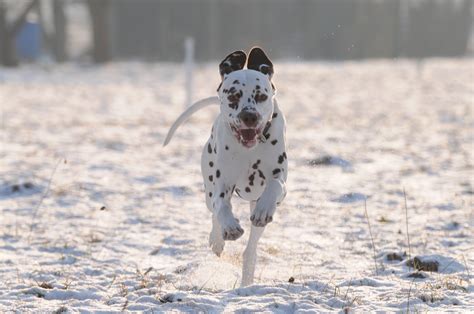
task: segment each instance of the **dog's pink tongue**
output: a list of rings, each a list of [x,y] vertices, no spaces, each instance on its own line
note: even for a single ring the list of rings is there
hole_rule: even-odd
[[[254,129],[242,129],[240,132],[242,136],[242,137],[245,141],[249,141],[253,140],[256,136],[256,130]]]

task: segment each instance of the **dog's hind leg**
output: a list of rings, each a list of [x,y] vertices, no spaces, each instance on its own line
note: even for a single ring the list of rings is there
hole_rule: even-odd
[[[257,257],[257,248],[258,242],[263,233],[265,227],[257,227],[251,224],[251,229],[247,246],[243,254],[243,260],[242,279],[241,286],[247,286],[253,283],[256,263]],[[251,202],[250,207],[250,211],[253,212],[256,204],[255,202]]]

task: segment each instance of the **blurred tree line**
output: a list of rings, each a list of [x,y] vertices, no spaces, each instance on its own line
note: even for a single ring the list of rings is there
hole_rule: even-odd
[[[0,61],[7,66],[16,64],[14,40],[30,11],[38,10],[42,16],[40,3],[50,3],[51,32],[44,32],[45,44],[56,61],[68,60],[65,44],[75,38],[67,32],[68,19],[64,8],[72,3],[81,3],[89,18],[83,18],[83,25],[91,32],[89,56],[96,62],[104,62],[115,59],[140,59],[150,61],[181,61],[183,57],[183,43],[186,37],[194,37],[196,44],[196,59],[202,61],[218,59],[231,50],[246,49],[254,45],[261,45],[276,58],[289,58],[336,60],[372,58],[423,58],[437,56],[464,56],[472,39],[473,1],[469,0],[155,0],[24,0],[14,1],[17,7],[22,4],[15,14],[10,14],[13,0],[0,0]]]

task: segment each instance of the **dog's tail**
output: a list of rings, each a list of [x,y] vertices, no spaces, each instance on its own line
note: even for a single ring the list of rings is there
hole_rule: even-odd
[[[189,118],[192,114],[201,109],[207,106],[215,104],[220,104],[219,99],[217,96],[213,96],[201,100],[196,102],[192,105],[178,117],[169,130],[164,142],[163,146],[166,146],[170,141],[173,135],[179,126]]]

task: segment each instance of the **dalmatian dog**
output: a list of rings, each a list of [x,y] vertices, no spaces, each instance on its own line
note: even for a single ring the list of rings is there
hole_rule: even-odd
[[[228,55],[218,66],[222,80],[217,90],[219,96],[204,99],[194,104],[180,116],[170,129],[164,144],[167,145],[176,129],[193,113],[202,108],[211,104],[220,104],[220,112],[213,125],[210,137],[204,147],[201,160],[201,167],[205,188],[206,205],[212,214],[212,228],[209,239],[209,245],[217,256],[221,255],[226,241],[232,241],[241,237],[244,232],[238,220],[233,216],[231,200],[234,194],[250,202],[250,214],[251,228],[248,243],[243,255],[242,287],[253,283],[257,253],[257,245],[266,225],[272,221],[276,208],[286,195],[287,161],[285,142],[285,119],[275,99],[276,90],[272,82],[274,70],[273,65],[262,49],[255,47],[249,52],[248,60],[244,51],[236,51]],[[247,69],[243,68],[247,61]]]

